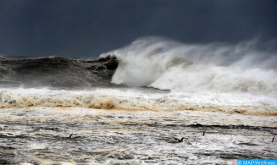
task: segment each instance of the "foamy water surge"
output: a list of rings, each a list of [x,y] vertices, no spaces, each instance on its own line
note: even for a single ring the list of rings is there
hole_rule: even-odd
[[[20,164],[24,163],[29,165],[42,164],[52,165],[57,164],[80,164],[97,165],[132,164],[136,165],[145,164],[235,164],[237,159],[249,158],[268,159],[276,158],[276,153],[277,142],[272,140],[277,133],[276,106],[276,99],[266,96],[259,96],[243,94],[191,93],[184,93],[168,92],[146,89],[130,89],[126,88],[112,89],[97,89],[84,91],[37,89],[0,89],[0,164]],[[175,138],[185,138],[182,142],[176,142]]]
[[[227,45],[216,43],[201,45],[188,45],[160,38],[152,37],[145,37],[137,40],[125,47],[102,54],[100,57],[114,56],[119,60],[119,65],[111,81],[116,84],[125,84],[131,86],[149,86],[161,89],[168,89],[172,91],[193,92],[201,92],[205,91],[212,92],[230,92],[253,93],[260,93],[265,94],[272,93],[276,93],[277,89],[277,76],[276,71],[277,65],[277,58],[276,53],[270,52],[256,48],[258,44],[254,41],[246,42],[236,45]]]
[[[275,96],[267,96],[244,94],[208,93],[189,93],[154,91],[144,89],[105,89],[98,88],[93,90],[81,91],[38,89],[21,89],[0,89],[0,104],[1,108],[18,108],[41,107],[69,107],[73,108],[78,107],[97,109],[110,109],[132,111],[132,110],[143,111],[165,111],[169,112],[178,110],[205,111],[248,114],[255,115],[266,115],[272,116],[277,115],[277,100]]]

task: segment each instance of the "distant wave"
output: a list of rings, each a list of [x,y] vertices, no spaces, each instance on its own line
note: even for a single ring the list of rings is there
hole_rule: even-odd
[[[168,89],[173,91],[196,92],[231,92],[254,93],[275,93],[277,90],[277,54],[263,50],[257,49],[255,41],[245,42],[235,45],[230,45],[215,43],[204,45],[188,45],[165,39],[156,37],[145,37],[137,40],[125,47],[99,55],[102,57],[107,57],[112,56],[117,58],[119,65],[112,78],[112,83],[119,84],[125,84],[129,86],[147,86],[162,89]]]
[[[106,86],[110,86],[111,78],[117,66],[117,59],[108,57],[95,60],[84,60],[56,57],[30,58],[20,58],[0,57],[0,87],[33,87],[47,87],[70,88],[87,87]]]

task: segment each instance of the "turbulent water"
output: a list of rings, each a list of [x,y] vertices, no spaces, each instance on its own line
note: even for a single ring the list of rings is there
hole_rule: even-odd
[[[81,88],[101,86],[110,86],[110,79],[114,72],[117,67],[117,59],[108,57],[96,60],[84,60],[56,57],[34,58],[18,58],[0,57],[0,86],[9,87],[29,87],[36,88],[40,87],[67,88]]]
[[[0,57],[0,164],[150,164],[235,164],[237,158],[276,158],[277,154],[276,150],[277,145],[274,137],[277,133],[277,57],[275,52],[264,48],[260,48],[256,42],[246,42],[236,45],[231,45],[216,43],[204,45],[189,45],[156,37],[146,37],[137,40],[125,47],[102,54],[97,60],[74,59],[57,57],[33,58],[22,58]],[[184,137],[184,141],[180,142],[173,139]]]
[[[112,55],[118,59],[119,65],[113,77],[112,82],[118,84],[126,84],[132,86],[150,86],[161,89],[169,89],[173,91],[194,92],[201,92],[205,91],[214,92],[228,92],[269,93],[275,93],[277,90],[277,79],[276,75],[277,63],[277,55],[271,52],[262,51],[255,49],[255,43],[251,42],[247,42],[236,45],[211,44],[205,45],[187,45],[159,38],[143,38],[135,41],[131,44],[121,49],[102,54],[101,57],[106,57]]]

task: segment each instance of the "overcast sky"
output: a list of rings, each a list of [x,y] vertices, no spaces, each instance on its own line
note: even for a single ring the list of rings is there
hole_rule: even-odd
[[[121,47],[128,44],[139,37],[148,36],[161,36],[171,38],[186,43],[203,43],[218,42],[237,43],[241,41],[252,39],[256,37],[260,37],[264,40],[277,39],[277,0],[0,0],[0,54],[18,56],[49,56],[53,55],[57,56],[78,57],[97,57],[100,53]]]

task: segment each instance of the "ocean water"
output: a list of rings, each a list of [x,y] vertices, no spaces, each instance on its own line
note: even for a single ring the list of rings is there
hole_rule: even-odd
[[[32,58],[20,58],[0,57],[0,164],[177,164],[235,164],[237,159],[258,158],[272,159],[277,157],[275,134],[277,134],[277,57],[274,52],[258,48],[255,42],[246,42],[236,45],[230,45],[215,43],[204,45],[188,45],[156,37],[141,38],[122,48],[101,54],[98,59],[75,59],[56,57]]]

